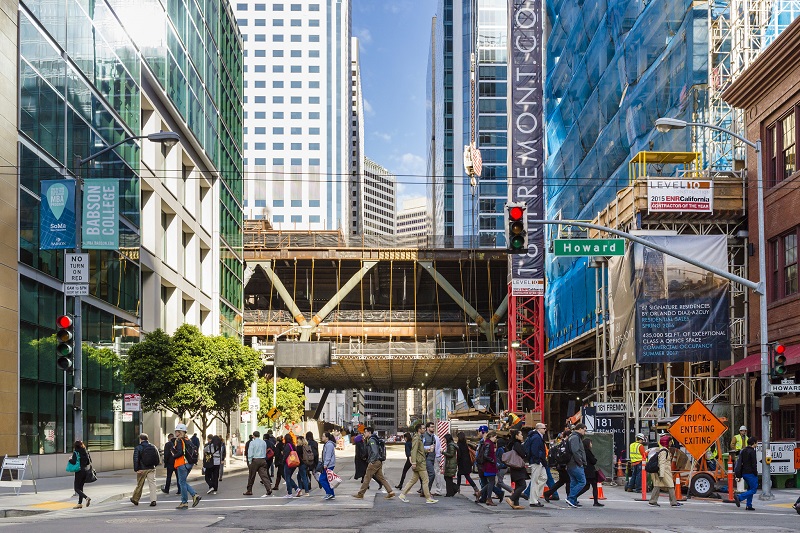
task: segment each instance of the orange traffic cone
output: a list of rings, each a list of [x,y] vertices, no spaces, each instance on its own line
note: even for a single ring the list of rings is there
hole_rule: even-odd
[[[607,499],[604,494],[602,481],[601,483],[600,481],[598,484],[598,500],[603,500]]]
[[[675,474],[674,481],[675,479],[675,494],[676,500],[680,501],[683,500],[682,494],[681,491],[681,479],[679,474]]]
[[[624,478],[625,476],[622,465],[621,460],[618,460],[617,467],[617,478]]]

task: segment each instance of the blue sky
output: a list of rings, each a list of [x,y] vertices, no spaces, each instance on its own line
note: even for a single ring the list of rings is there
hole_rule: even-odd
[[[408,174],[416,176],[398,176],[398,205],[405,198],[425,195],[426,153],[426,85],[431,23],[436,10],[436,0],[352,0],[352,34],[359,38],[363,95],[365,100],[365,150],[367,156],[396,174]]]

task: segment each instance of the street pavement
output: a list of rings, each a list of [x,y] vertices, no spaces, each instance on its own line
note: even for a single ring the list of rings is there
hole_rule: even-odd
[[[691,499],[678,508],[670,508],[666,494],[662,495],[661,506],[656,508],[635,500],[636,495],[624,492],[621,487],[605,486],[604,508],[592,507],[587,493],[580,499],[585,505],[578,509],[569,508],[563,501],[554,501],[541,509],[512,510],[505,502],[492,509],[472,502],[472,489],[465,487],[464,494],[452,498],[438,497],[439,503],[430,506],[412,490],[409,503],[386,499],[372,486],[362,501],[351,497],[361,485],[353,479],[353,448],[337,452],[337,471],[345,481],[336,490],[336,500],[322,501],[324,492],[313,483],[311,497],[285,499],[285,483],[270,497],[259,497],[266,492],[257,481],[253,491],[255,496],[243,496],[247,478],[241,463],[228,467],[217,495],[206,495],[207,487],[197,468],[189,480],[203,499],[195,509],[175,510],[180,496],[159,492],[157,507],[148,507],[149,497],[146,487],[139,506],[135,507],[128,500],[135,485],[135,476],[132,471],[101,473],[98,482],[86,486],[86,491],[93,499],[91,507],[78,510],[72,509],[78,498],[72,498],[71,477],[38,481],[39,495],[32,495],[32,488],[26,487],[22,496],[0,494],[0,527],[23,533],[57,530],[61,533],[94,531],[113,532],[140,531],[144,528],[176,528],[214,532],[236,532],[280,529],[283,533],[324,531],[328,533],[380,531],[440,532],[484,529],[505,533],[509,528],[550,532],[615,533],[666,532],[765,531],[780,533],[800,531],[800,516],[790,506],[800,494],[800,490],[779,490],[771,503],[754,500],[755,512],[715,500]],[[389,447],[386,476],[392,486],[398,483],[404,460],[402,449]]]

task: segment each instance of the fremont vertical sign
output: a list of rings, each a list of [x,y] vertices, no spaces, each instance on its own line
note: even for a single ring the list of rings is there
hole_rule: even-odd
[[[538,220],[544,218],[544,200],[543,191],[544,169],[543,57],[542,0],[509,0],[509,116],[508,123],[511,145],[508,164],[510,180],[509,200],[513,202],[525,202],[527,218]],[[544,226],[531,223],[528,227],[528,253],[508,257],[513,295],[527,286],[544,287]]]

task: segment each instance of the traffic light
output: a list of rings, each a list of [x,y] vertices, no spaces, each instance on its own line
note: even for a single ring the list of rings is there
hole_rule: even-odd
[[[507,253],[512,254],[521,254],[527,252],[526,204],[520,202],[515,203],[510,203],[506,204],[506,220],[507,228],[506,235]]]
[[[773,378],[779,378],[785,375],[786,371],[785,365],[786,363],[785,346],[781,344],[776,344],[772,346],[772,369],[771,374]]]
[[[56,347],[57,363],[58,367],[65,372],[70,370],[73,366],[74,342],[74,337],[73,318],[68,315],[62,315],[57,318],[56,324],[57,328],[56,339],[57,343]]]

